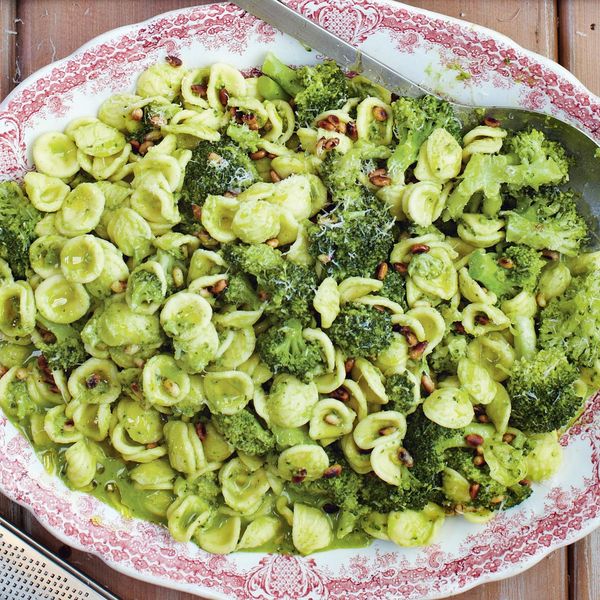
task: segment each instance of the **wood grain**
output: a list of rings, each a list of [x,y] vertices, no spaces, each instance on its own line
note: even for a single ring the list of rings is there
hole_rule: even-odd
[[[593,93],[600,94],[600,69],[598,65],[598,54],[600,47],[600,3],[593,0],[563,0],[560,5],[559,16],[560,27],[559,32],[560,62],[585,84]]]
[[[16,65],[16,43],[17,33],[16,10],[16,0],[0,0],[0,98],[3,98],[10,92],[14,85]]]
[[[475,23],[492,29],[508,36],[524,47],[554,59],[558,57],[557,27],[556,23],[557,7],[555,0],[506,0],[490,2],[483,0],[404,0],[405,3],[423,8]]]
[[[140,21],[165,11],[189,5],[207,3],[194,0],[104,0],[100,2],[92,0],[0,0],[0,98],[4,97],[19,78],[25,77],[51,61],[65,56],[98,34],[119,26]],[[600,72],[596,63],[600,48],[600,3],[593,0],[498,0],[494,2],[481,0],[410,0],[406,3],[483,25],[507,35],[526,48],[560,61],[595,92],[600,91]],[[525,573],[511,579],[485,585],[455,597],[455,600],[568,600],[598,600],[600,596],[600,580],[593,568],[600,563],[600,532],[567,549],[558,550]],[[33,517],[0,495],[0,513],[51,549],[66,557],[85,572],[105,585],[124,600],[192,600],[197,597],[164,589],[115,573],[96,557],[67,548],[42,528]],[[568,567],[571,573],[569,587]]]

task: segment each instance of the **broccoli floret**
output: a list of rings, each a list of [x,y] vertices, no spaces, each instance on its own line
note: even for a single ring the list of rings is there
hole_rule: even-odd
[[[410,165],[416,162],[420,148],[434,130],[438,128],[444,128],[458,139],[461,127],[460,123],[454,114],[451,105],[447,102],[430,95],[418,99],[414,98],[402,97],[392,104],[394,131],[398,144],[388,162],[388,170],[394,180],[399,180]]]
[[[148,270],[140,269],[131,274],[128,281],[128,289],[131,290],[131,301],[133,307],[138,307],[143,305],[162,301],[164,297],[161,280],[157,274]]]
[[[521,503],[530,495],[532,491],[530,485],[518,485],[507,487],[492,478],[487,465],[476,466],[473,462],[473,453],[470,449],[454,448],[447,451],[445,456],[446,466],[459,473],[472,484],[478,484],[477,492],[466,505],[476,508],[495,511],[501,509],[506,509]]]
[[[503,213],[507,216],[506,233],[506,241],[511,242],[522,243],[539,250],[547,248],[568,255],[576,255],[588,237],[588,227],[583,217],[577,212],[576,195],[574,191],[562,191],[555,187],[545,187],[536,192],[523,193],[517,196],[515,209]]]
[[[388,158],[391,150],[386,146],[376,146],[359,140],[345,153],[334,151],[328,152],[319,168],[319,173],[329,192],[335,200],[343,199],[344,191],[357,187],[369,185],[369,174],[380,166],[377,161]]]
[[[260,179],[254,163],[244,151],[230,139],[223,137],[219,142],[201,141],[192,152],[192,157],[186,167],[180,209],[185,208],[190,209],[192,204],[201,206],[209,194],[223,194],[227,192],[239,192],[256,182]]]
[[[0,182],[0,258],[4,259],[9,265],[14,277],[19,280],[25,278],[29,263],[29,248],[36,237],[35,227],[41,218],[40,212],[35,209],[25,197],[18,184],[14,182]]]
[[[308,323],[311,318],[310,307],[316,284],[316,275],[313,270],[286,260],[279,251],[264,244],[248,246],[247,245],[225,245],[223,252],[224,258],[236,272],[255,277],[259,291],[259,298],[263,295],[268,301],[264,312],[281,320],[295,318],[300,320],[304,323]]]
[[[541,348],[553,348],[565,355],[575,364],[579,366],[592,367],[600,357],[600,275],[597,271],[584,275],[580,275],[573,278],[565,293],[551,300],[546,308],[540,313],[539,344]]]
[[[329,334],[334,344],[342,350],[346,356],[355,358],[375,356],[389,346],[392,340],[392,327],[391,318],[388,313],[379,311],[369,305],[349,304],[343,307],[329,330]]]
[[[241,148],[247,152],[256,152],[258,149],[258,143],[262,140],[259,132],[255,130],[251,130],[246,124],[240,124],[232,122],[228,125],[226,135],[241,147]]]
[[[528,246],[522,245],[512,245],[507,247],[500,253],[486,252],[482,249],[475,251],[469,258],[468,267],[470,276],[481,283],[500,298],[513,296],[520,290],[531,291],[535,289],[545,262],[536,250]]]
[[[445,452],[451,448],[465,447],[465,431],[461,429],[449,429],[441,426],[428,419],[419,407],[415,412],[407,417],[407,433],[404,439],[403,443],[413,460],[415,465],[411,468],[411,474],[420,481],[434,488],[438,487],[441,483],[440,475],[445,466]]]
[[[406,414],[413,412],[419,400],[419,393],[415,394],[415,383],[406,372],[400,374],[394,374],[386,378],[385,383],[385,390],[389,400],[385,406],[385,410],[397,411]]]
[[[38,410],[38,406],[29,395],[26,381],[13,378],[4,390],[4,396],[2,399],[2,409],[9,415],[15,417],[19,420],[23,420],[34,413]]]
[[[216,505],[221,492],[220,486],[218,482],[218,476],[216,472],[212,471],[201,474],[194,478],[178,478],[175,483],[175,487],[174,491],[179,495],[184,496],[184,495],[193,494],[201,497],[208,501],[211,505]]]
[[[510,422],[513,426],[528,432],[548,432],[567,426],[577,414],[583,403],[582,398],[577,395],[574,384],[579,375],[577,368],[570,364],[560,348],[552,348],[539,351],[530,361],[524,358],[516,361],[513,365],[507,388],[512,402]]]
[[[303,481],[290,486],[290,491],[314,496],[320,499],[322,504],[332,503],[337,507],[358,516],[366,512],[365,507],[359,503],[359,494],[365,478],[355,472],[350,466],[340,452],[333,448],[327,448],[331,463],[339,465],[341,469],[339,475],[329,478],[324,477],[311,481]]]
[[[393,486],[376,477],[365,477],[359,492],[360,505],[367,507],[371,511],[386,513],[391,511],[422,510],[429,501],[437,502],[440,498],[440,494],[428,482],[419,480],[414,474],[412,468],[404,470],[401,486]]]
[[[233,305],[237,307],[243,307],[249,310],[257,310],[261,303],[255,291],[249,281],[247,277],[241,274],[233,274],[228,278],[227,286],[218,298],[225,304]]]
[[[506,141],[504,149],[506,153],[497,155],[473,154],[461,176],[462,182],[454,188],[448,200],[446,218],[457,219],[462,213],[472,196],[480,192],[484,195],[483,212],[489,216],[495,216],[502,206],[501,186],[506,183],[512,191],[531,186],[535,191],[544,185],[563,183],[568,180],[569,163],[564,150],[560,144],[546,139],[542,132],[535,130],[518,132]]]
[[[365,191],[353,198],[351,203],[346,202],[338,204],[332,211],[319,217],[317,223],[307,225],[307,232],[309,243],[309,252],[321,262],[327,275],[341,281],[352,276],[372,277],[379,263],[387,260],[394,242],[392,230],[394,220],[385,204]]]
[[[182,110],[181,106],[167,102],[152,102],[143,107],[143,116],[137,129],[131,135],[129,141],[135,140],[141,144],[144,142],[147,135],[154,130],[158,130],[167,124],[175,114]]]
[[[262,67],[263,73],[275,81],[289,94],[294,98],[297,121],[300,126],[311,126],[314,119],[321,113],[327,110],[338,109],[344,105],[348,98],[348,80],[337,64],[331,60],[314,66],[304,66],[295,70],[284,64],[272,53],[268,53]]]
[[[390,271],[385,277],[383,281],[383,286],[378,294],[401,305],[406,312],[409,308],[406,299],[406,280],[403,275],[395,271]]]
[[[38,315],[38,322],[37,331],[32,335],[32,339],[37,349],[41,351],[51,369],[67,371],[83,363],[88,358],[85,350],[80,331],[71,325],[53,323]]]
[[[568,180],[569,162],[564,148],[560,143],[548,140],[541,131],[533,129],[529,131],[521,131],[508,138],[506,145],[510,157],[516,160],[517,166],[515,172],[510,173],[507,183],[518,188],[526,186],[536,189],[543,185],[563,183]]]
[[[273,434],[267,429],[263,428],[255,415],[247,409],[244,409],[239,412],[232,415],[216,414],[212,414],[212,422],[219,433],[226,438],[228,442],[238,450],[250,455],[261,455],[274,449],[275,445],[275,440]]]
[[[294,98],[296,112],[298,123],[302,126],[310,126],[315,118],[321,113],[327,110],[340,109],[348,99],[348,80],[337,64],[331,60],[314,66],[303,66],[296,71],[298,81],[303,88]]]
[[[302,324],[298,319],[291,319],[281,324],[274,325],[257,337],[257,349],[262,359],[274,373],[289,373],[306,382],[310,381],[319,370],[322,360],[319,343],[312,341],[304,340]]]
[[[459,360],[467,356],[467,350],[469,341],[466,335],[457,334],[452,332],[448,332],[440,343],[434,349],[428,357],[429,366],[435,374],[447,373],[454,374],[457,370]]]

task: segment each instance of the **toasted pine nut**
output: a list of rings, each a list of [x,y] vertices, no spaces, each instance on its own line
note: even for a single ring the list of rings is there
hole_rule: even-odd
[[[221,88],[218,95],[220,103],[225,107],[228,103],[229,99],[229,95],[228,91],[224,88]]]
[[[253,160],[259,160],[265,157],[267,153],[264,149],[260,149],[255,152],[250,153],[249,157]]]
[[[164,379],[163,386],[169,395],[173,397],[178,397],[181,391],[179,385],[174,381],[170,379]]]
[[[143,109],[141,108],[136,108],[131,112],[130,117],[135,121],[141,121],[143,117]]]
[[[184,275],[182,269],[179,267],[174,267],[172,271],[172,275],[174,284],[177,287],[182,287],[184,283]]]
[[[382,122],[386,121],[388,119],[388,115],[386,110],[382,107],[380,106],[376,106],[372,109],[372,113],[374,117],[377,121]]]

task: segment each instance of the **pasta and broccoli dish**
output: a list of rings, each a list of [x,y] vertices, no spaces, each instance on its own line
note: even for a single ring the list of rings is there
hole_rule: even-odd
[[[348,76],[332,61],[293,69],[269,53],[258,76],[246,76],[226,63],[188,69],[173,55],[141,73],[135,92],[112,95],[94,116],[74,119],[63,132],[44,132],[32,144],[34,168],[21,182],[0,182],[0,408],[32,443],[45,467],[72,488],[96,496],[125,514],[166,525],[175,541],[194,542],[211,553],[253,550],[302,553],[366,545],[375,537],[404,546],[430,545],[447,516],[483,522],[527,499],[536,483],[552,476],[561,465],[560,435],[579,417],[587,397],[600,387],[600,254],[587,251],[589,228],[578,210],[579,195],[568,187],[570,160],[561,145],[537,130],[511,131],[490,117],[466,132],[448,103],[435,97],[398,97],[360,75]]]

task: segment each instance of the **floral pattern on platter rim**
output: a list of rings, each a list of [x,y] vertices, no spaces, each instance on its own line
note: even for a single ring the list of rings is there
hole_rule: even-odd
[[[91,496],[70,491],[59,481],[46,473],[27,442],[4,417],[0,417],[0,490],[30,510],[50,532],[71,546],[94,553],[112,567],[128,575],[165,586],[211,597],[243,600],[432,599],[458,593],[485,582],[511,576],[535,564],[554,549],[580,539],[600,524],[600,394],[590,400],[580,421],[560,440],[565,450],[565,466],[522,505],[503,513],[485,526],[448,518],[435,544],[427,548],[404,549],[379,541],[368,548],[332,551],[305,557],[243,553],[225,556],[210,555],[191,544],[176,544],[164,528],[138,520],[129,520]],[[215,4],[174,11],[136,25],[123,27],[96,38],[69,57],[40,70],[16,88],[0,106],[0,179],[21,178],[30,166],[27,150],[35,136],[45,131],[61,129],[74,117],[95,113],[102,101],[112,93],[132,88],[137,75],[150,64],[174,53],[190,65],[229,61],[248,70],[259,64],[266,50],[274,48],[284,61],[298,64],[312,62],[319,56],[230,4]],[[543,110],[570,121],[600,140],[600,101],[563,68],[520,47],[502,35],[474,25],[387,0],[287,0],[290,5],[352,43],[374,53],[386,46],[392,51],[385,57],[403,74],[434,91],[461,102],[482,105],[495,104]]]

